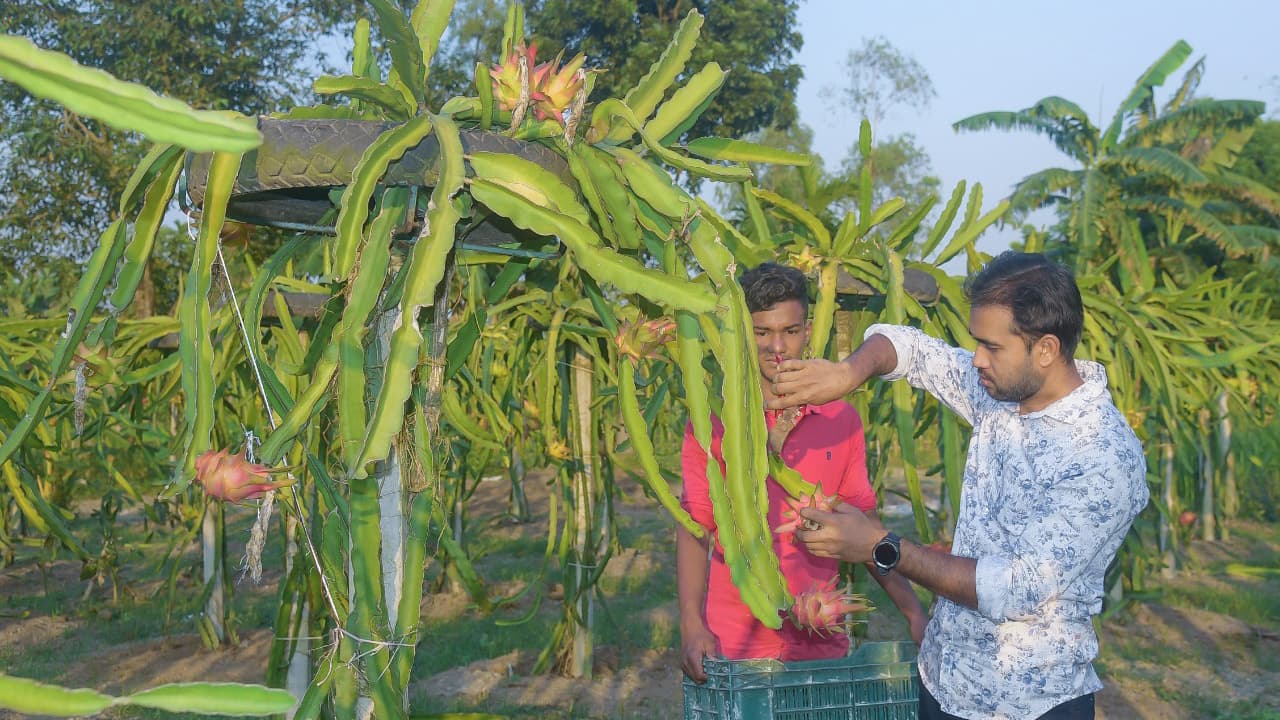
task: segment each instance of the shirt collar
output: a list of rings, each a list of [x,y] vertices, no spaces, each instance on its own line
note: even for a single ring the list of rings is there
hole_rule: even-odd
[[[1100,399],[1109,398],[1108,380],[1105,368],[1097,362],[1082,360],[1075,360],[1076,369],[1083,381],[1081,386],[1041,410],[1021,415],[1025,418],[1045,417],[1065,423],[1074,424],[1087,412],[1097,406]],[[1013,412],[1017,413],[1019,404],[1015,402],[1004,403]]]

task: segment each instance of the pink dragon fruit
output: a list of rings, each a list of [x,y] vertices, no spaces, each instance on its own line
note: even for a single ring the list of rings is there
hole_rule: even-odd
[[[263,465],[250,463],[243,453],[231,454],[229,449],[218,451],[208,450],[195,460],[196,480],[212,498],[237,503],[247,499],[257,498],[267,492],[292,485],[295,481],[262,482],[274,471]]]
[[[798,594],[788,614],[790,620],[798,629],[807,630],[810,634],[826,637],[843,630],[848,623],[846,614],[870,609],[865,598],[858,595],[841,593],[837,588],[837,580],[834,576],[825,583],[814,583],[810,590]]]
[[[807,508],[831,512],[835,510],[835,506],[840,502],[836,495],[826,496],[819,487],[812,496],[806,494],[801,496],[799,500],[788,497],[782,510],[781,517],[783,523],[773,529],[773,533],[782,535],[784,540],[794,540],[794,533],[799,529],[816,529],[813,523],[801,517],[800,510]]]
[[[561,125],[565,124],[564,111],[570,107],[575,96],[583,84],[583,79],[577,74],[585,61],[585,55],[579,54],[564,65],[560,67],[560,55],[553,61],[541,64],[534,76],[537,82],[534,110],[539,121],[553,118]]]

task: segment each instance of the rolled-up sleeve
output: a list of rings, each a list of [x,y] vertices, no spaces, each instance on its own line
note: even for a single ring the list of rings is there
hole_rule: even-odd
[[[978,376],[973,366],[973,353],[964,349],[951,346],[942,340],[928,335],[913,327],[873,323],[864,334],[864,339],[877,335],[883,336],[893,344],[897,357],[896,368],[881,378],[890,381],[905,378],[910,385],[928,391],[971,425],[980,404],[992,402],[978,381]]]
[[[996,622],[1003,622],[1007,617],[1008,595],[1012,586],[1012,570],[1010,558],[993,555],[988,555],[977,559],[975,581],[979,613]]]
[[[1100,580],[1108,562],[1123,541],[1141,503],[1134,504],[1133,477],[1118,464],[1099,463],[1074,475],[1062,478],[1044,490],[1040,508],[1028,517],[1025,529],[1013,546],[1012,556],[988,555],[978,558],[975,577],[979,612],[995,622],[1025,619],[1047,604],[1067,596],[1090,606],[1092,612],[1099,611],[1103,587],[1087,587],[1081,578],[1091,567]]]

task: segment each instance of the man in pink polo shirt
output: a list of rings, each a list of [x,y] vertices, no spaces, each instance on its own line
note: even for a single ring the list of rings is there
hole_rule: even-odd
[[[692,680],[705,681],[702,659],[707,656],[737,659],[769,657],[785,661],[842,657],[848,652],[848,639],[842,634],[822,638],[785,622],[780,630],[770,630],[753,617],[734,586],[720,548],[709,551],[710,538],[716,529],[706,475],[707,457],[687,425],[682,449],[683,507],[710,532],[701,540],[677,526],[677,579],[681,625],[683,670]],[[802,408],[800,417],[781,445],[781,458],[808,481],[820,484],[823,492],[864,511],[875,511],[876,499],[867,477],[862,421],[854,408],[841,400]],[[779,360],[801,358],[809,336],[808,295],[804,275],[793,268],[766,263],[743,274],[740,279],[751,315],[760,359],[762,389],[766,402],[772,398],[771,385]],[[791,593],[796,594],[836,576],[839,561],[811,556],[802,545],[775,535],[774,546]],[[928,619],[910,585],[900,574],[884,575],[871,571],[909,621],[911,636],[918,645]],[[771,478],[767,479],[769,528],[781,525],[786,492]],[[723,464],[721,453],[722,424],[713,416],[712,454]],[[779,411],[766,411],[766,424],[773,429]]]

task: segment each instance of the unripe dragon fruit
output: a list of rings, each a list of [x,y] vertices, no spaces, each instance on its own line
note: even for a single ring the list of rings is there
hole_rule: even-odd
[[[490,73],[494,97],[500,109],[506,111],[517,111],[523,90],[519,69],[522,59],[528,72],[528,102],[539,120],[553,119],[561,125],[565,123],[564,112],[572,103],[584,81],[579,71],[585,62],[585,55],[579,54],[561,67],[561,55],[551,61],[535,64],[536,54],[536,44],[525,45],[520,44],[503,63],[491,66]]]
[[[530,92],[532,93],[537,84],[533,74],[537,71],[535,64],[536,44],[526,46],[522,44],[516,48],[503,64],[491,66],[490,72],[493,88],[493,96],[501,110],[512,111],[516,106],[522,90],[519,67],[521,57],[523,56],[529,73]]]
[[[676,335],[676,326],[674,320],[664,317],[640,322],[623,321],[614,340],[620,355],[632,358],[638,361],[644,359],[657,359],[661,357],[659,350],[662,346],[673,341]]]
[[[559,66],[560,55],[553,61],[540,65],[535,76],[537,81],[535,94],[533,95],[535,116],[540,120],[553,118],[561,125],[565,124],[564,111],[569,108],[583,83],[583,79],[578,72],[585,62],[585,55],[579,54],[563,66]]]
[[[825,584],[814,583],[809,590],[796,595],[794,603],[788,613],[789,620],[799,629],[806,630],[811,634],[826,637],[844,629],[848,623],[846,614],[870,609],[865,597],[853,594],[846,594],[837,589],[837,579],[833,576]]]
[[[245,454],[231,454],[229,449],[218,451],[208,450],[195,460],[196,480],[211,497],[235,503],[258,497],[269,491],[292,485],[294,481],[263,482],[273,471],[265,466],[248,462]]]

